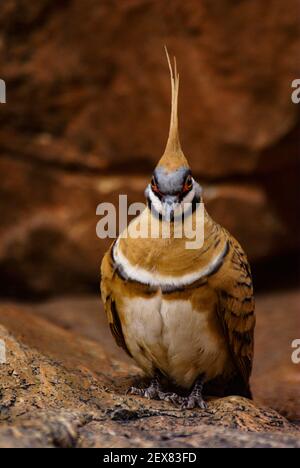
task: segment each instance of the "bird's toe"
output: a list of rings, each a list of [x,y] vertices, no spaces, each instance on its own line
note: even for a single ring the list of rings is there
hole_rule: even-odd
[[[178,395],[176,393],[170,392],[159,392],[159,398],[160,400],[170,402],[176,405],[180,405],[181,403],[182,398]]]
[[[159,399],[159,393],[157,389],[152,387],[150,387],[146,389],[145,388],[143,396],[148,399]]]
[[[190,397],[183,398],[183,400],[181,404],[181,408],[184,409],[193,409],[198,408],[203,409],[207,409],[207,405],[205,401],[204,401],[202,397],[188,396]]]
[[[131,395],[144,396],[145,392],[145,390],[140,388],[135,387],[131,387],[126,391],[126,395],[130,394]]]

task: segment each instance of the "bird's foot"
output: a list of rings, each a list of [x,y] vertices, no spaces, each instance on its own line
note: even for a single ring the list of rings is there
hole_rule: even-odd
[[[127,394],[135,395],[143,397],[150,399],[160,399],[159,396],[161,392],[161,387],[159,382],[156,378],[151,381],[151,382],[149,386],[145,388],[131,387],[128,389]]]
[[[182,399],[182,397],[176,393],[174,392],[166,392],[160,391],[159,394],[159,400],[164,401],[170,402],[174,404],[175,405],[180,406]]]
[[[128,389],[127,394],[135,395],[147,398],[147,399],[151,399],[163,401],[167,401],[177,405],[180,405],[182,397],[173,392],[164,392],[158,379],[154,378],[151,382],[149,386],[145,388],[131,387]]]
[[[200,376],[196,382],[189,396],[181,398],[181,408],[184,409],[192,409],[196,408],[205,409],[207,408],[207,405],[203,398],[202,394],[203,386],[203,377],[205,376]]]
[[[202,396],[198,397],[191,395],[190,395],[187,397],[181,398],[181,408],[184,409],[195,409],[193,408],[207,409],[207,404],[204,400]]]
[[[200,376],[196,382],[189,396],[185,397],[181,396],[174,392],[164,392],[158,379],[154,378],[151,382],[149,386],[145,388],[131,387],[128,389],[127,394],[135,395],[143,397],[150,399],[158,400],[170,402],[182,409],[192,409],[197,408],[206,409],[207,405],[202,396],[203,382],[203,376]]]

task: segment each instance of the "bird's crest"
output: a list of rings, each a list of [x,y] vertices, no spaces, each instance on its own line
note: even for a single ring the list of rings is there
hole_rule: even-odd
[[[158,164],[158,166],[162,166],[169,171],[173,171],[181,167],[189,167],[188,163],[182,151],[180,143],[178,125],[178,101],[179,79],[177,68],[176,58],[174,56],[174,69],[173,69],[166,46],[165,45],[165,50],[169,67],[171,84],[171,112],[169,134],[165,150],[163,155]]]

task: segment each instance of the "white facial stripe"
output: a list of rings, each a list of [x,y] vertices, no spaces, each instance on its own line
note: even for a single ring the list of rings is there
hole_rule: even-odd
[[[179,203],[175,203],[171,206],[174,211],[174,216],[180,215],[181,216],[183,212],[184,212],[189,209],[189,204],[192,203],[192,202],[196,194],[194,186],[185,196],[181,202]],[[160,214],[166,215],[165,214],[165,210],[164,205],[161,200],[157,197],[151,188],[151,186],[148,186],[146,194],[150,199],[151,203],[156,211]],[[183,205],[188,205],[186,206]]]
[[[160,200],[153,192],[150,186],[149,186],[147,190],[147,195],[150,199],[151,203],[156,211],[161,214],[162,212],[162,204]]]
[[[214,258],[208,265],[194,272],[179,277],[175,277],[170,275],[162,275],[153,271],[149,271],[136,265],[132,265],[122,252],[119,246],[119,240],[118,238],[113,250],[113,254],[116,265],[128,279],[155,287],[182,287],[190,285],[195,282],[210,275],[221,266],[224,259],[228,251],[228,244],[226,243],[222,251],[217,255]]]

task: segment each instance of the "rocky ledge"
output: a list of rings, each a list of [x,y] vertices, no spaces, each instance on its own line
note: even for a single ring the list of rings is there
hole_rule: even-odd
[[[209,399],[208,410],[181,410],[166,402],[153,401],[126,395],[126,390],[140,373],[128,360],[121,361],[112,347],[103,338],[102,343],[86,335],[83,319],[81,323],[82,332],[70,330],[66,323],[56,324],[46,318],[49,308],[38,314],[35,307],[17,307],[13,305],[2,305],[0,309],[0,338],[6,349],[6,363],[0,364],[0,447],[291,447],[300,447],[300,428],[274,410],[240,397],[234,396],[222,399]]]

